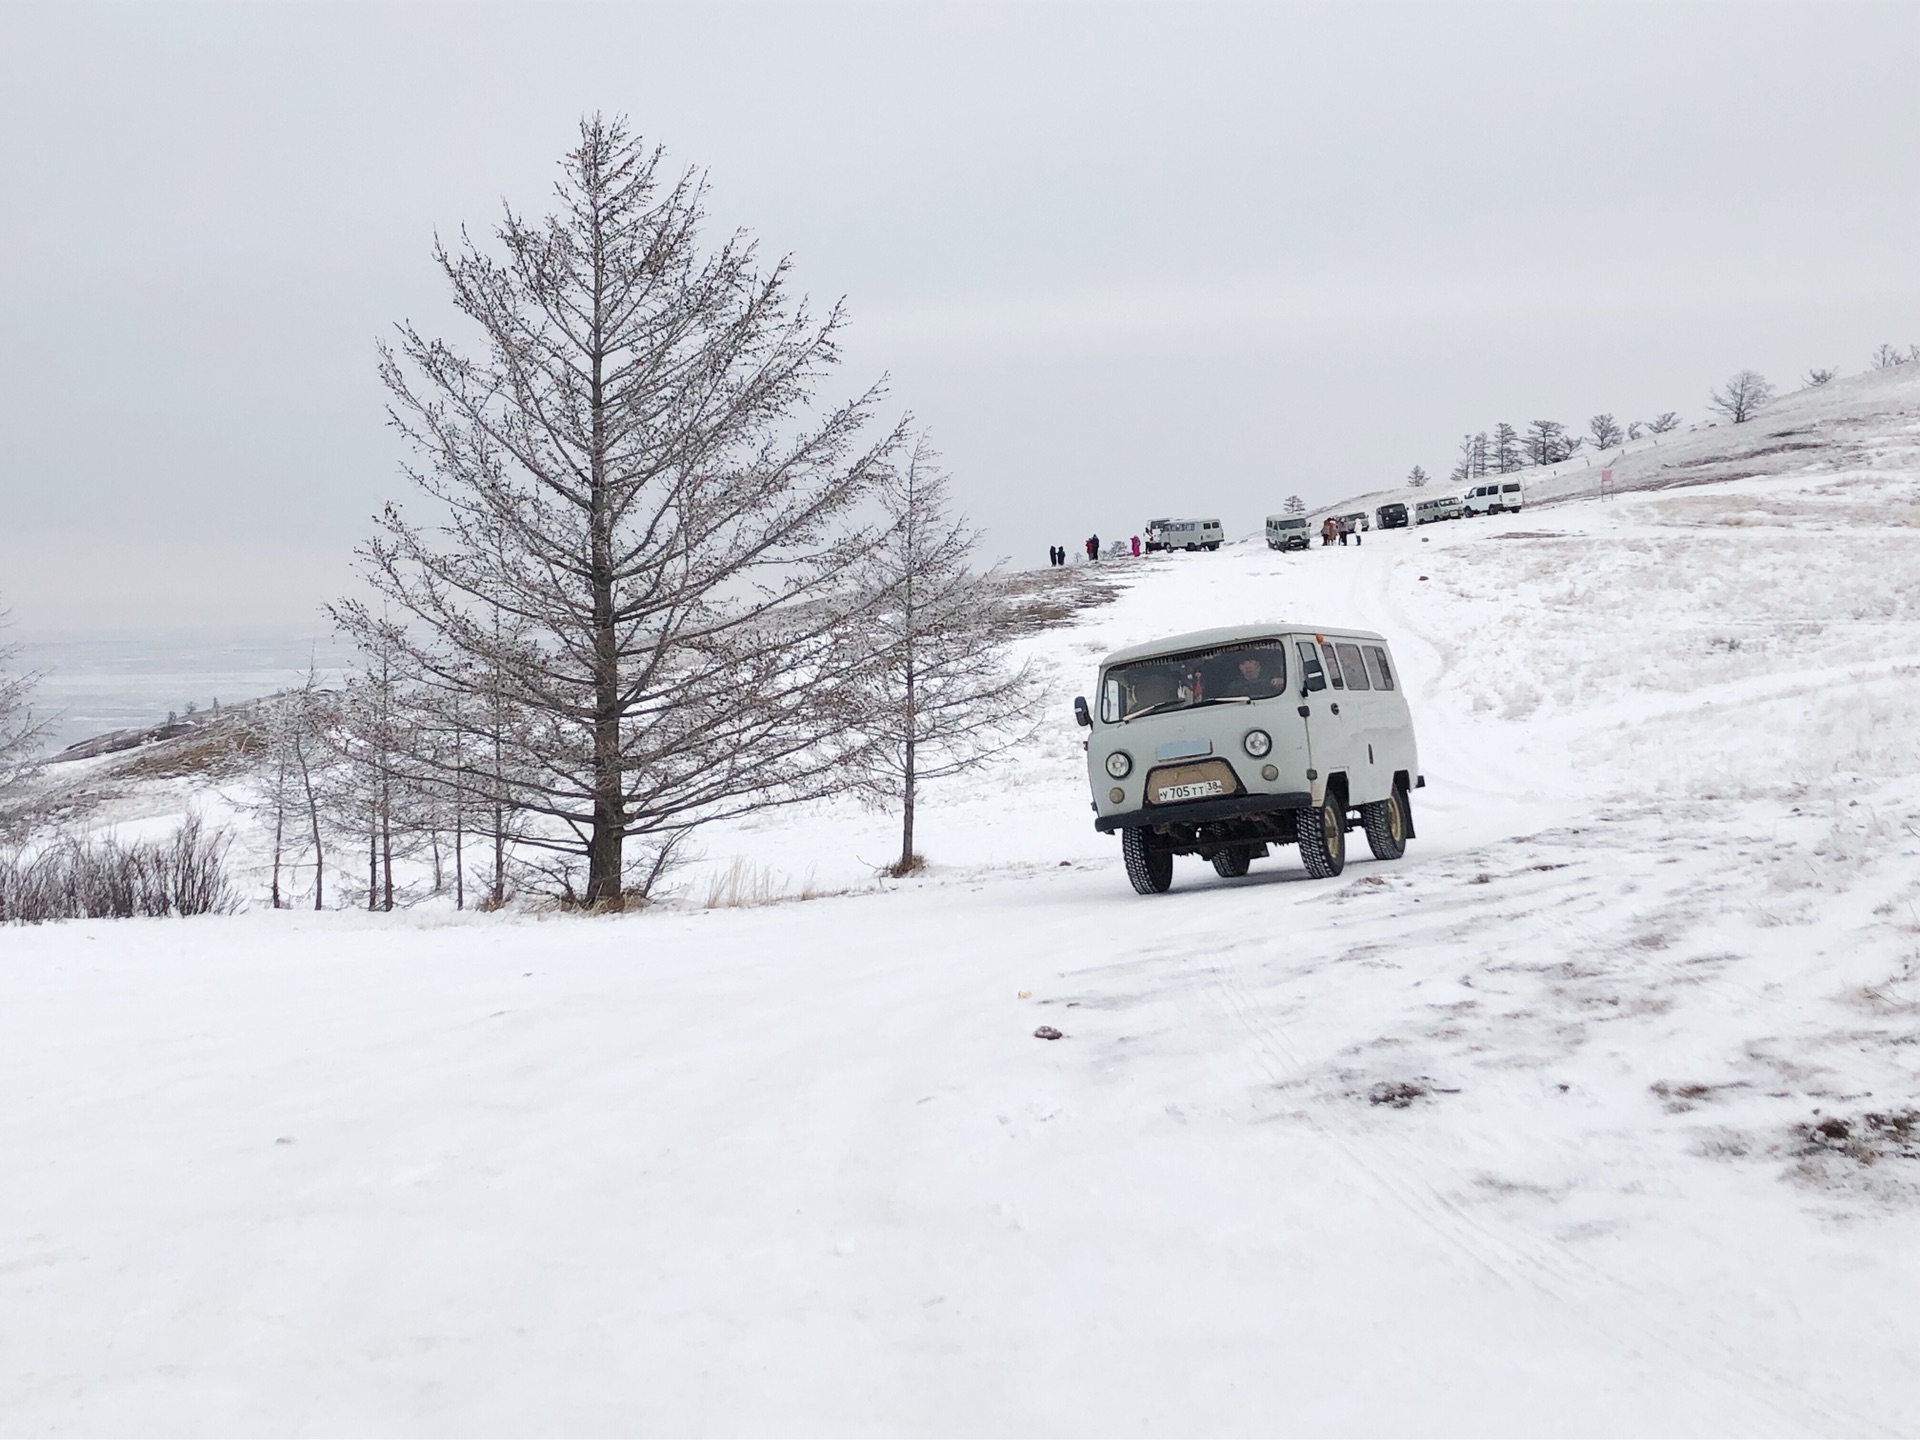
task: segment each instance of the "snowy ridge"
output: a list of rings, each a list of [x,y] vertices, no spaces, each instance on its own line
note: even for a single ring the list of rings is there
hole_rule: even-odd
[[[1554,465],[1525,468],[1506,477],[1523,483],[1528,506],[1601,496],[1603,471],[1612,470],[1612,489],[1621,492],[1698,485],[1723,480],[1806,473],[1809,468],[1883,464],[1913,469],[1920,444],[1920,363],[1865,372],[1781,395],[1744,425],[1705,422],[1660,436],[1646,435],[1601,452],[1589,449]],[[1459,493],[1464,487],[1437,477],[1423,490],[1401,486],[1370,492],[1312,509],[1312,519],[1363,510],[1370,515],[1380,505]]]
[[[1783,400],[1752,426],[1671,438],[1620,495],[1280,556],[1256,541],[1113,566],[1117,598],[1023,642],[1055,672],[1057,725],[991,776],[946,784],[922,806],[928,878],[880,884],[892,817],[829,804],[710,832],[674,904],[604,922],[521,915],[252,913],[226,920],[64,925],[0,933],[0,1139],[16,1183],[0,1189],[0,1426],[9,1430],[1284,1433],[1910,1433],[1920,1425],[1920,726],[1920,470],[1912,378],[1895,373]],[[1407,858],[1310,883],[1286,851],[1233,882],[1181,860],[1169,896],[1134,897],[1112,840],[1093,833],[1071,702],[1106,652],[1180,630],[1304,614],[1383,632],[1401,660],[1428,778]],[[740,862],[858,894],[742,909],[704,909],[713,876]],[[122,801],[126,817],[222,802],[173,781]],[[1818,449],[1758,452],[1799,423]],[[1762,472],[1670,487],[1726,463]]]

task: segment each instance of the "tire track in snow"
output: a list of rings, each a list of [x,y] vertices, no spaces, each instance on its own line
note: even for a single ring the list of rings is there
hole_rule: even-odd
[[[1651,1379],[1677,1380],[1710,1411],[1739,1410],[1738,1428],[1749,1433],[1801,1434],[1815,1428],[1829,1433],[1868,1434],[1873,1426],[1862,1417],[1813,1400],[1707,1334],[1677,1326],[1657,1317],[1680,1308],[1685,1297],[1635,1287],[1563,1245],[1488,1226],[1423,1177],[1426,1167],[1391,1168],[1307,1107],[1296,1112],[1358,1179],[1418,1223],[1449,1252],[1513,1290],[1528,1291],[1550,1302],[1561,1315],[1604,1343],[1606,1353]],[[1308,1084],[1313,1069],[1284,1029],[1269,1019],[1231,960],[1234,947],[1222,944],[1202,966],[1223,1009],[1254,1040],[1252,1063],[1276,1090],[1296,1090]],[[1551,911],[1556,920],[1580,928],[1597,951],[1608,947],[1591,925],[1568,914],[1567,907]],[[1653,1367],[1645,1357],[1649,1350],[1689,1358],[1679,1366]],[[1634,1328],[1611,1318],[1629,1301]],[[1545,926],[1535,926],[1537,940],[1551,938]],[[1709,1374],[1721,1382],[1715,1387],[1703,1383]],[[1597,1294],[1611,1303],[1587,1304]]]

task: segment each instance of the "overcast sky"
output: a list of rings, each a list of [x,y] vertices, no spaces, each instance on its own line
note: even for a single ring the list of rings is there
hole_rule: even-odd
[[[583,111],[614,111],[710,175],[715,225],[748,227],[818,301],[849,301],[848,379],[892,375],[892,403],[930,424],[994,553],[1038,564],[1048,544],[1133,533],[1154,513],[1213,513],[1244,534],[1291,492],[1326,500],[1397,480],[1416,462],[1444,477],[1462,431],[1508,420],[1701,411],[1709,387],[1746,365],[1785,385],[1814,364],[1861,370],[1877,343],[1920,341],[1920,4],[1149,5],[623,6],[84,5],[0,5],[0,586],[22,633],[164,624],[302,624],[348,583],[350,551],[381,501],[404,495],[375,375],[374,343],[402,316],[438,325],[444,290],[428,256],[435,231],[491,228],[503,199],[537,211]]]

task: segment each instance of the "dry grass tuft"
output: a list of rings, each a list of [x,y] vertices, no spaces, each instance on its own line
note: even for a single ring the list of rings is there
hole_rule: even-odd
[[[825,889],[818,886],[811,870],[797,888],[784,873],[758,865],[744,857],[735,857],[726,868],[709,876],[702,906],[707,909],[747,908],[820,898],[848,893],[843,889]]]

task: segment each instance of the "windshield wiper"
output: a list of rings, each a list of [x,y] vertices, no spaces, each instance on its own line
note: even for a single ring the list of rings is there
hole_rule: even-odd
[[[1129,722],[1134,719],[1171,707],[1184,707],[1192,702],[1176,699],[1152,704],[1130,712],[1123,717],[1123,723]]]
[[[1251,697],[1241,696],[1222,696],[1203,699],[1198,701],[1174,700],[1159,702],[1128,713],[1123,718],[1123,723],[1169,708],[1198,708],[1209,705],[1224,703],[1247,704],[1252,703]]]

